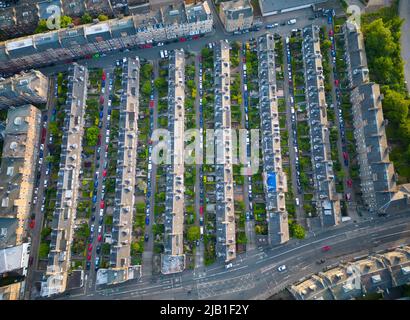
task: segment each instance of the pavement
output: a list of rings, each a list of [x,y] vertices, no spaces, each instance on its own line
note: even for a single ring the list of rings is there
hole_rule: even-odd
[[[402,27],[401,34],[401,51],[402,57],[405,63],[404,69],[405,77],[407,84],[407,89],[410,93],[410,2],[405,0],[401,0],[399,5],[399,9],[400,17],[405,20]]]

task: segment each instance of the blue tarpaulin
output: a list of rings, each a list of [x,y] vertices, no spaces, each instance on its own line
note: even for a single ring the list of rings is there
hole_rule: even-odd
[[[267,183],[268,191],[276,191],[276,173],[274,172],[270,172],[272,173],[267,173]]]

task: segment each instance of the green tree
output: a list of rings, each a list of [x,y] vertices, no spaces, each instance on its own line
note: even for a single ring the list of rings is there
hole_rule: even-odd
[[[60,20],[60,28],[67,28],[71,23],[72,25],[72,18],[68,16],[64,15],[63,15]]]
[[[302,226],[298,224],[294,224],[293,229],[293,235],[298,239],[304,239],[305,237],[305,230]]]
[[[83,24],[87,24],[92,22],[93,20],[92,16],[88,13],[85,13],[81,18],[81,23]]]
[[[48,255],[49,251],[49,244],[46,242],[42,242],[40,243],[39,252],[39,258],[42,259],[46,259]]]
[[[88,146],[94,146],[96,145],[98,141],[99,129],[97,126],[93,126],[89,128],[87,128],[86,133],[86,138]]]
[[[40,19],[40,20],[37,27],[36,28],[34,32],[35,34],[42,33],[49,31],[49,30],[47,26],[47,20],[45,19]]]
[[[101,21],[105,21],[109,20],[109,17],[107,15],[101,14],[98,16],[98,20]]]
[[[398,124],[402,122],[407,118],[409,109],[410,101],[405,99],[404,95],[398,92],[388,89],[387,89],[384,95],[383,106],[383,110],[385,117],[394,123],[394,124]]]
[[[151,85],[150,80],[146,80],[143,84],[141,89],[142,93],[146,95],[150,95],[151,91]]]
[[[199,226],[190,226],[188,229],[187,236],[188,240],[192,242],[198,240],[199,240],[200,236],[200,230]]]

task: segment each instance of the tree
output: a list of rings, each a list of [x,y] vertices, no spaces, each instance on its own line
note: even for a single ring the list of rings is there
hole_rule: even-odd
[[[407,118],[409,109],[410,101],[405,99],[404,95],[398,92],[388,89],[387,89],[384,95],[383,106],[383,111],[387,119],[393,122],[393,124],[398,124],[402,122]]]
[[[109,17],[107,15],[101,14],[98,16],[98,20],[101,21],[105,21],[109,20]]]
[[[151,77],[152,69],[152,65],[148,63],[147,63],[143,65],[141,69],[141,74],[143,78],[148,79]]]
[[[327,39],[323,41],[323,49],[325,50],[329,50],[331,48],[332,44],[332,42],[328,39]]]
[[[92,22],[93,20],[93,19],[89,13],[85,13],[81,18],[81,23],[83,24],[87,24]]]
[[[146,80],[143,84],[141,89],[142,93],[146,95],[150,95],[151,91],[151,85],[150,80]]]
[[[199,240],[200,236],[200,230],[199,226],[190,226],[188,229],[187,236],[188,240],[192,242]]]
[[[38,25],[35,30],[34,32],[35,34],[42,33],[49,31],[48,27],[47,26],[47,20],[45,19],[41,19],[38,24]]]
[[[293,222],[291,225],[291,230],[293,237],[297,238],[298,239],[304,239],[305,237],[305,230],[302,226],[298,224]]]
[[[40,243],[39,252],[39,258],[42,259],[46,259],[48,255],[49,251],[49,244],[46,242],[42,242]]]
[[[96,145],[98,141],[99,129],[97,126],[93,126],[89,128],[87,128],[86,134],[86,138],[88,146],[94,146]]]
[[[71,23],[72,25],[72,18],[68,16],[64,15],[63,15],[60,20],[60,28],[67,28]]]

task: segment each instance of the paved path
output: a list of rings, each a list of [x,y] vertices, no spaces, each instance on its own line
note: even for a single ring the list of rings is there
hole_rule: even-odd
[[[410,1],[406,0],[400,0],[399,9],[400,17],[405,20],[402,27],[401,36],[401,49],[402,57],[405,63],[405,78],[407,82],[407,89],[410,93]]]

